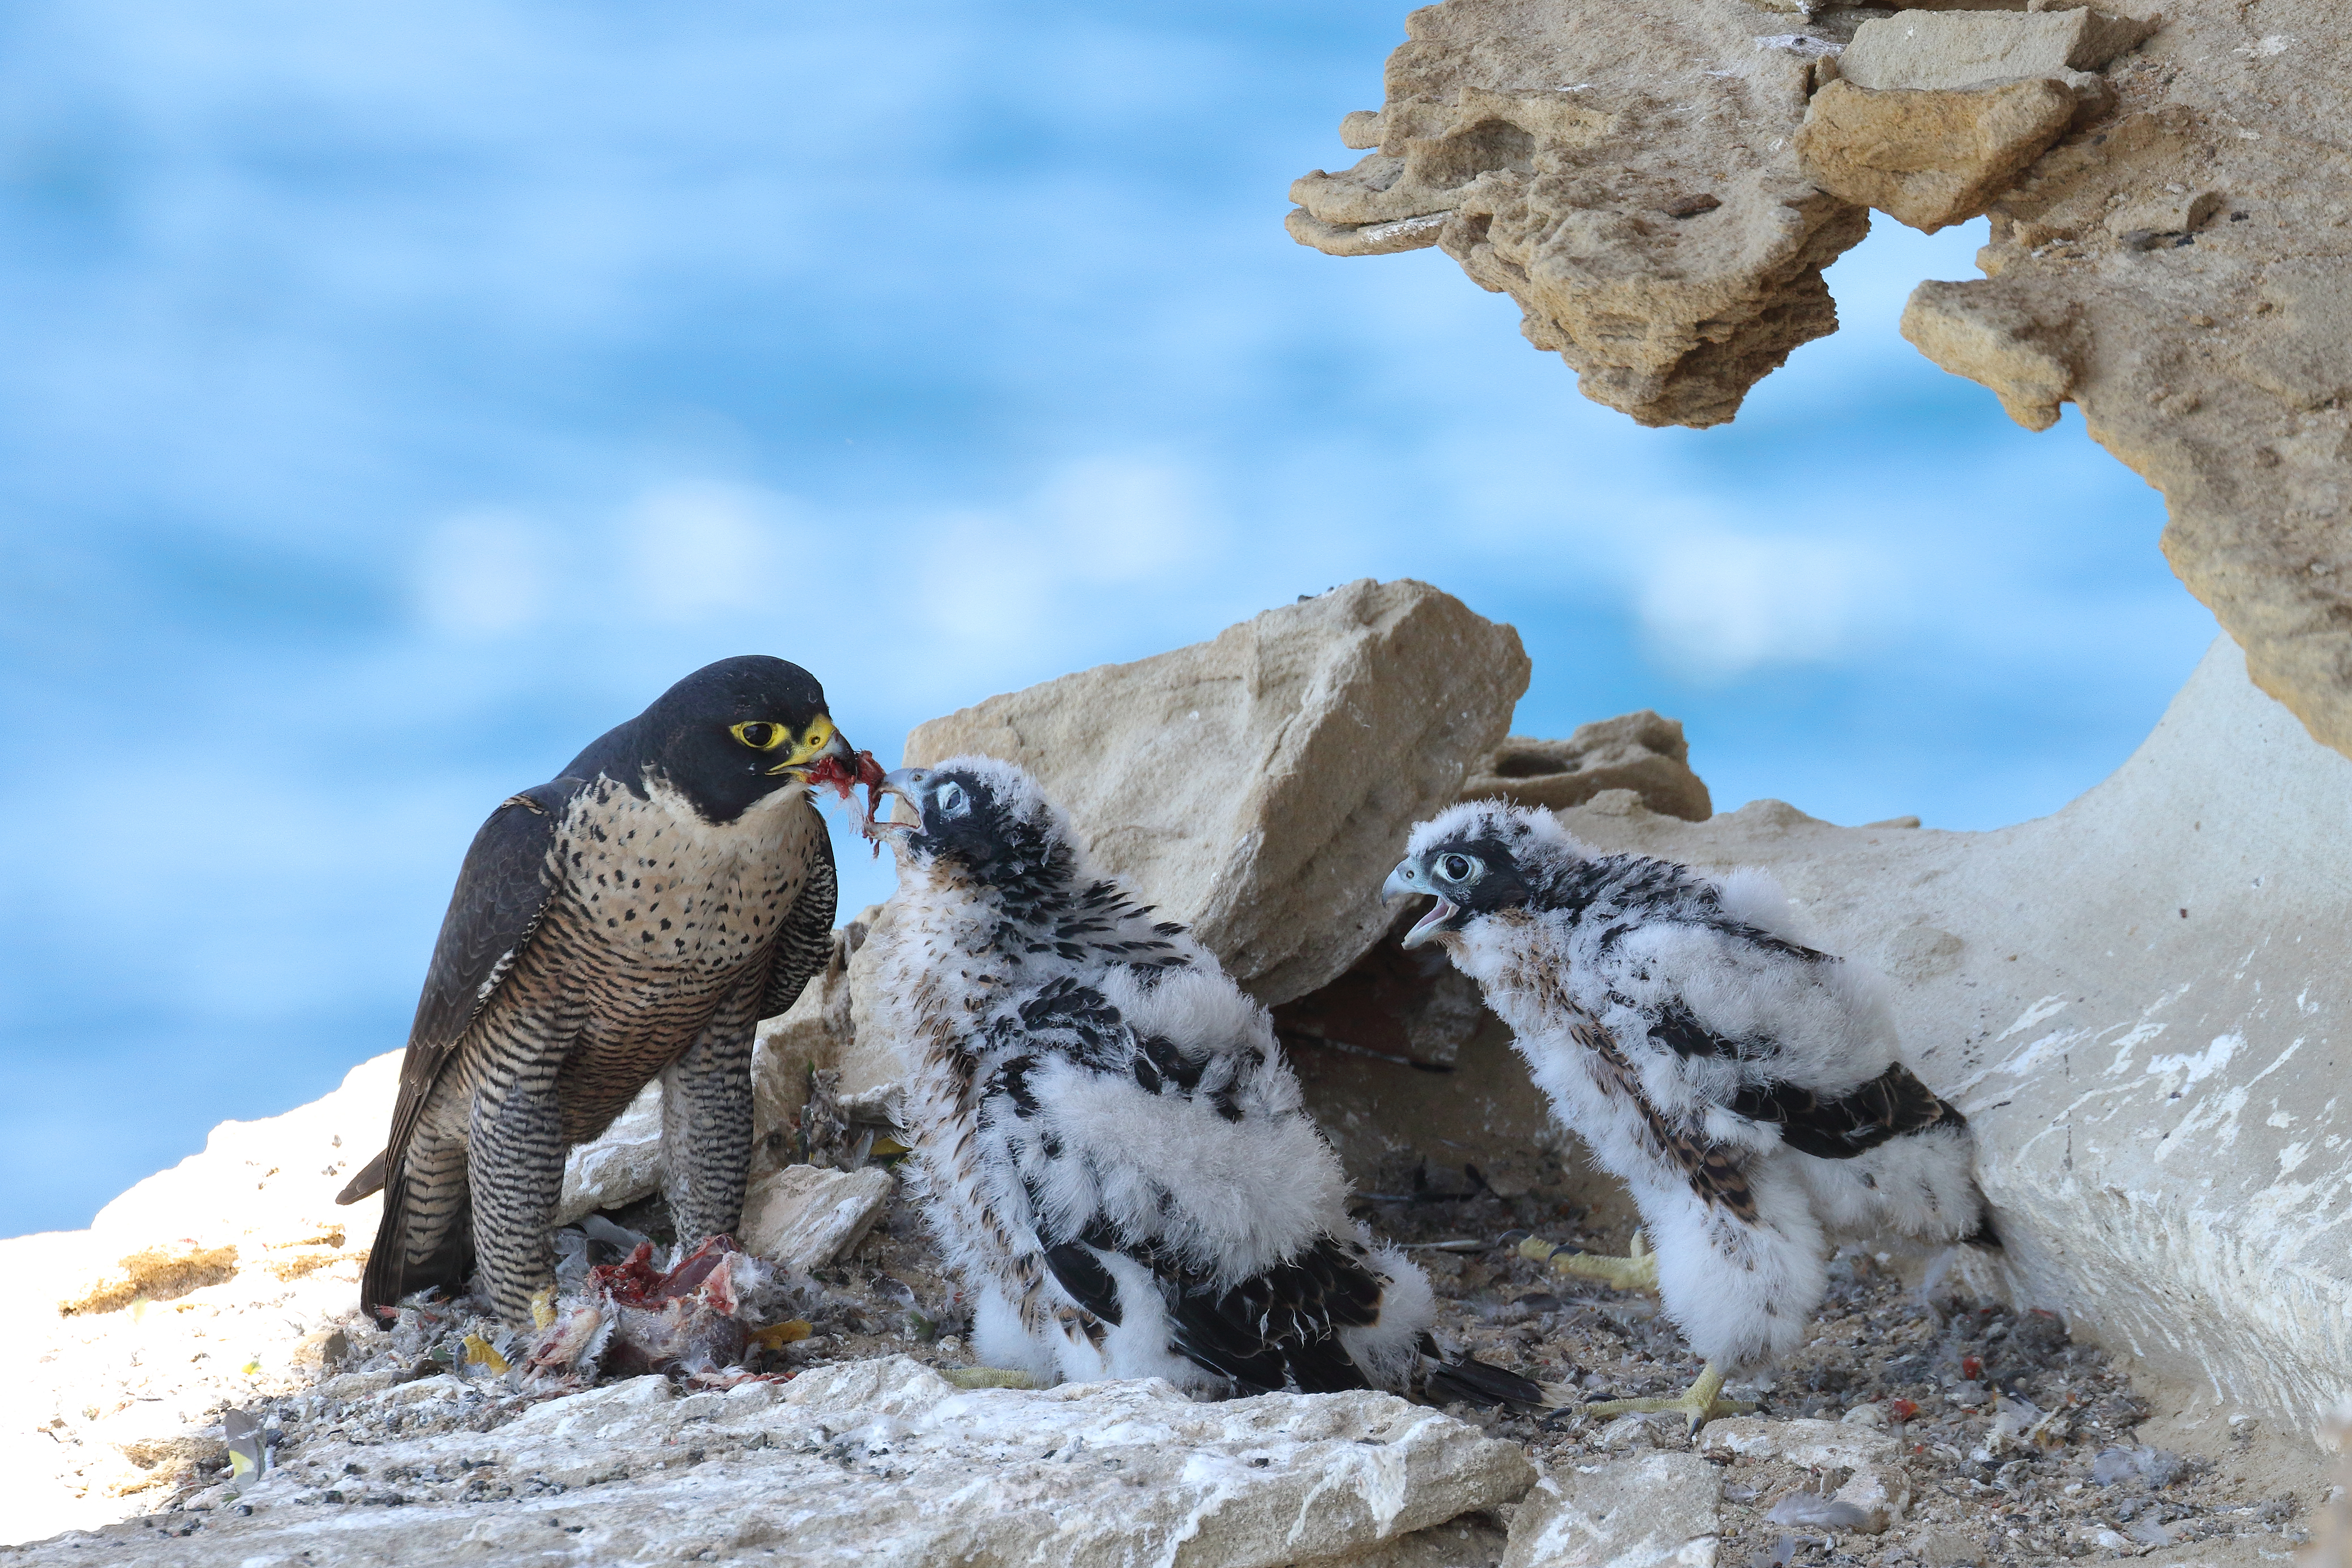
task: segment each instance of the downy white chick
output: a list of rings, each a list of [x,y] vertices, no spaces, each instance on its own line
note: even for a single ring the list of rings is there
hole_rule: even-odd
[[[1126,886],[1092,867],[1063,816],[1018,767],[968,756],[889,774],[879,788],[913,819],[877,825],[898,860],[900,888],[857,955],[883,1002],[876,1022],[909,1058],[906,1112],[928,1217],[974,1310],[973,1345],[982,1360],[1038,1383],[1159,1375],[1201,1393],[1427,1387],[1437,1398],[1547,1405],[1541,1387],[1502,1369],[1436,1357],[1433,1296],[1422,1270],[1346,1216],[1348,1187],[1338,1160],[1309,1119],[1265,1009],[1240,991],[1185,929],[1139,905]]]
[[[1741,1406],[1718,1397],[1726,1376],[1776,1360],[1796,1346],[1824,1292],[1832,1238],[1897,1233],[1932,1242],[1997,1246],[1972,1170],[1974,1142],[1964,1118],[1901,1064],[1892,1016],[1875,976],[1787,935],[1786,899],[1759,872],[1718,879],[1658,858],[1598,853],[1571,837],[1549,812],[1491,802],[1465,803],[1418,826],[1383,891],[1436,899],[1404,943],[1437,942],[1484,990],[1559,1121],[1587,1143],[1597,1164],[1626,1182],[1654,1251],[1622,1259],[1558,1254],[1553,1267],[1625,1288],[1654,1288],[1707,1368],[1680,1399],[1621,1400],[1590,1407],[1595,1414],[1676,1409],[1697,1426]],[[1522,1249],[1536,1258],[1553,1254],[1539,1241]]]

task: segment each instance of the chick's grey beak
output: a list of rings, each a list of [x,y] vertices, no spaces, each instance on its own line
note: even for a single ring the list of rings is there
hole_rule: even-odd
[[[912,821],[898,821],[894,809],[892,821],[882,823],[878,826],[914,826],[920,819],[920,803],[918,791],[921,782],[929,776],[925,769],[901,768],[887,773],[874,790],[877,804],[881,796],[892,796],[907,802],[911,810]]]
[[[1384,904],[1400,896],[1427,895],[1436,900],[1427,912],[1401,938],[1401,945],[1407,950],[1417,947],[1439,934],[1439,926],[1455,912],[1454,906],[1442,897],[1437,896],[1419,861],[1410,858],[1399,863],[1382,886],[1382,900]]]

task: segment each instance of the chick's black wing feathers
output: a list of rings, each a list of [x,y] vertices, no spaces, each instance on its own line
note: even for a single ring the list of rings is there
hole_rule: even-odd
[[[1825,1159],[1849,1159],[1899,1136],[1941,1125],[1966,1126],[1965,1119],[1957,1109],[1943,1101],[1903,1065],[1896,1062],[1877,1077],[1842,1096],[1828,1099],[1791,1083],[1766,1083],[1744,1087],[1733,1096],[1729,1108],[1738,1115],[1780,1124],[1784,1143],[1798,1152]]]
[[[1124,1240],[1099,1224],[1076,1239],[1048,1244],[1044,1256],[1057,1282],[1079,1305],[1113,1326],[1124,1321],[1116,1281],[1101,1258],[1113,1252],[1144,1265],[1160,1287],[1177,1352],[1252,1391],[1332,1392],[1370,1386],[1337,1336],[1342,1328],[1371,1324],[1378,1319],[1384,1286],[1352,1248],[1329,1236],[1290,1260],[1223,1290],[1154,1244]]]
[[[488,1001],[539,924],[555,888],[548,854],[559,818],[584,781],[562,777],[508,798],[485,822],[467,850],[440,931],[414,1019],[386,1148],[336,1198],[340,1204],[357,1202],[397,1176],[398,1163],[435,1082],[461,1037]]]

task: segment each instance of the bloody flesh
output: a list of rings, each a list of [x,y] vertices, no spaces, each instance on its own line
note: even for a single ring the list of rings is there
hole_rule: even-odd
[[[862,784],[867,791],[867,799],[861,808],[860,830],[871,838],[880,803],[878,789],[886,773],[869,751],[856,751],[853,766],[834,756],[824,757],[807,771],[808,783],[833,789],[842,800],[855,804],[855,790]]]

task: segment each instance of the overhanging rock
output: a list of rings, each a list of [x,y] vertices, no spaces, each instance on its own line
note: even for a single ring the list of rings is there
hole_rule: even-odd
[[[2352,1387],[2352,1046],[2342,1031],[2352,986],[2345,890],[2352,885],[2352,762],[2313,742],[2286,710],[2249,683],[2242,654],[2220,639],[2149,739],[2113,776],[2053,816],[1983,834],[1833,826],[1769,800],[1696,825],[1646,813],[1570,809],[1561,818],[1588,842],[1714,867],[1761,865],[1778,875],[1822,946],[1882,965],[1893,976],[1906,1050],[1928,1083],[1968,1112],[1981,1139],[1980,1175],[2005,1240],[2008,1286],[2023,1303],[2061,1311],[2075,1333],[2138,1358],[2139,1369],[2185,1394],[2314,1432]]]
[[[1522,309],[1525,336],[1576,370],[1583,394],[1648,425],[1713,426],[1731,419],[1748,388],[1802,343],[1834,331],[1837,318],[1821,270],[1866,233],[1866,211],[1818,189],[1800,170],[1791,141],[1803,119],[1815,61],[1835,47],[1786,34],[1787,21],[1731,0],[1677,0],[1673,5],[1604,0],[1450,0],[1410,14],[1407,40],[1388,60],[1383,110],[1349,116],[1341,132],[1348,145],[1375,149],[1345,172],[1315,171],[1294,183],[1288,230],[1298,242],[1337,256],[1365,256],[1440,244],[1483,289],[1509,294]]]

